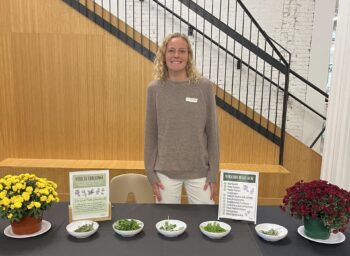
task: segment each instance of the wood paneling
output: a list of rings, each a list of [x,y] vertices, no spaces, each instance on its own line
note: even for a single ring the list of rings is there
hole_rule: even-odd
[[[143,136],[145,113],[146,87],[152,77],[152,63],[141,55],[78,13],[60,0],[13,0],[1,1],[0,16],[0,149],[0,159],[11,158],[116,160],[143,161]],[[222,110],[218,109],[220,132],[221,163],[277,164],[279,148],[275,145]],[[300,179],[311,179],[319,177],[321,157],[291,137],[286,136],[285,167],[291,174],[287,175],[265,174],[260,175],[260,200],[265,203],[276,203],[283,196],[285,187]],[[41,175],[67,182],[66,174],[62,175],[57,168],[29,168],[28,171],[37,171]],[[1,174],[24,171],[14,168],[2,167]],[[61,193],[67,193],[67,188],[63,187]]]

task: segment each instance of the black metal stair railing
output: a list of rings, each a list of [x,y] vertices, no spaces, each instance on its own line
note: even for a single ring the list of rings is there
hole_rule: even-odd
[[[283,164],[283,154],[287,107],[288,95],[289,70],[290,56],[286,60],[240,1],[228,1],[226,23],[222,22],[221,0],[220,5],[219,19],[213,15],[213,0],[211,4],[211,14],[206,9],[206,0],[202,8],[192,1],[156,0],[145,0],[141,1],[133,0],[99,0],[62,0],[139,52],[152,61],[159,43],[165,35],[173,32],[192,33],[191,37],[197,66],[201,69],[202,74],[218,85],[216,95],[217,105],[233,115],[280,146],[280,164]],[[229,12],[233,7],[235,15],[233,25],[229,23]],[[241,15],[242,19],[237,18]]]

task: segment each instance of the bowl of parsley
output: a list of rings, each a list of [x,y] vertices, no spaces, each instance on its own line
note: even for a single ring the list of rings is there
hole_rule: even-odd
[[[231,226],[229,224],[219,221],[206,221],[202,223],[199,226],[200,231],[206,236],[212,239],[219,239],[224,237],[229,234],[231,230]]]
[[[92,235],[98,230],[99,224],[96,222],[88,220],[78,220],[80,221],[76,221],[72,222],[66,226],[66,229],[68,233],[72,236],[80,239],[82,238],[86,238]]]
[[[112,226],[114,231],[118,234],[124,237],[131,237],[136,235],[141,232],[144,226],[144,224],[142,221],[135,219],[120,219],[115,222],[114,222]]]

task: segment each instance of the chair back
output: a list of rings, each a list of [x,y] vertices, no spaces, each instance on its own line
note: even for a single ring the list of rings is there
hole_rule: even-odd
[[[128,195],[131,193],[134,195],[136,203],[154,203],[154,197],[152,188],[146,176],[141,174],[130,173],[124,174],[113,177],[110,183],[110,201],[113,203],[127,203]]]

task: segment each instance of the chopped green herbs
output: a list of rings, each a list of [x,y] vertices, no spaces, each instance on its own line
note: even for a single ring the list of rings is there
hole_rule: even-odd
[[[202,229],[209,232],[217,233],[221,233],[226,231],[227,230],[222,227],[221,227],[219,223],[213,222],[214,223],[210,223],[205,226],[201,226]]]
[[[160,228],[161,230],[170,231],[175,231],[175,229],[177,226],[176,224],[172,224],[167,221],[165,221],[165,222]]]
[[[280,233],[278,231],[274,229],[271,229],[267,231],[261,230],[261,233],[268,235],[276,236]]]
[[[93,230],[93,223],[89,224],[85,224],[81,226],[79,226],[76,230],[75,228],[74,232],[88,232]]]
[[[133,219],[121,219],[116,222],[115,221],[114,225],[113,225],[115,229],[123,231],[127,231],[136,230],[140,228],[142,228],[141,227],[137,221]]]

